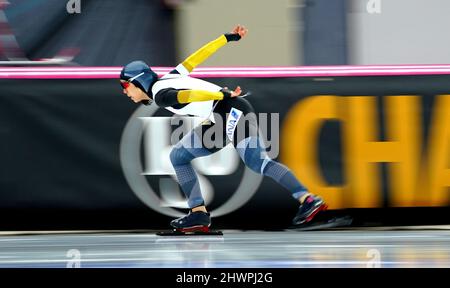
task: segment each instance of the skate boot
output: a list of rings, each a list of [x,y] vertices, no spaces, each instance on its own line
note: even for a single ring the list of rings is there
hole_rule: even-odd
[[[322,211],[327,209],[327,206],[323,200],[323,199],[317,196],[313,195],[309,195],[299,207],[299,209],[296,215],[292,221],[293,225],[301,225],[306,223],[312,220],[318,212]]]
[[[200,211],[194,212],[190,211],[188,215],[182,217],[171,221],[170,225],[178,231],[183,233],[192,232],[209,232],[209,226],[211,225],[211,221],[210,214],[205,212]]]

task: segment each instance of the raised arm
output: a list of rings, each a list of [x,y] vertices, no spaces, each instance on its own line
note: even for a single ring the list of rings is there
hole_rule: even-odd
[[[216,39],[208,43],[195,52],[187,58],[180,64],[175,69],[181,74],[189,74],[197,66],[203,62],[213,54],[220,48],[230,41],[237,41],[246,35],[248,30],[243,26],[237,25],[231,32],[222,35]]]

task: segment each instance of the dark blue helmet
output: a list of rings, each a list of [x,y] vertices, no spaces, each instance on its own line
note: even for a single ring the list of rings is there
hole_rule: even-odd
[[[120,75],[120,79],[127,81],[131,80],[130,82],[132,83],[148,94],[152,94],[150,90],[152,86],[158,79],[157,74],[151,70],[151,69],[147,64],[142,61],[134,61],[123,67]]]

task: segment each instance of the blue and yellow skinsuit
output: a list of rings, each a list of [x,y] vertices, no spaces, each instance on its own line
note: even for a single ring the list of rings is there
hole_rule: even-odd
[[[199,79],[188,77],[191,71],[229,41],[238,41],[240,38],[239,34],[224,34],[205,45],[186,59],[173,70],[156,81],[151,88],[152,97],[157,105],[179,115],[191,115],[210,120],[208,124],[204,124],[195,128],[178,143],[174,147],[171,153],[170,158],[176,172],[178,181],[188,200],[188,204],[190,208],[204,205],[204,200],[201,193],[198,179],[191,163],[192,159],[209,155],[223,148],[227,143],[231,142],[246,165],[254,171],[272,178],[291,192],[293,197],[298,199],[306,194],[307,190],[285,166],[269,158],[261,144],[258,134],[258,127],[253,108],[248,101],[240,97],[231,98],[231,93],[214,84]],[[220,123],[226,123],[222,129],[223,133],[223,142],[215,147],[207,147],[202,136],[209,129],[215,129],[217,117],[222,117]],[[237,123],[234,129],[226,129],[233,117]],[[236,133],[241,127],[245,133]]]

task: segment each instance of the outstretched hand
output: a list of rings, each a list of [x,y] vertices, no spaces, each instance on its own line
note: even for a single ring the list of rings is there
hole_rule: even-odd
[[[239,34],[241,37],[241,38],[245,37],[248,32],[248,29],[243,26],[239,24],[235,27],[234,28],[231,33],[235,34]]]

